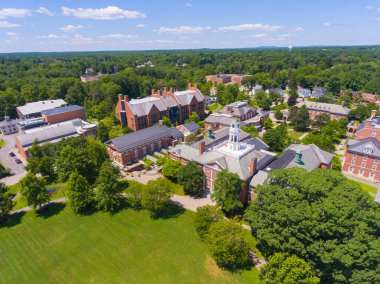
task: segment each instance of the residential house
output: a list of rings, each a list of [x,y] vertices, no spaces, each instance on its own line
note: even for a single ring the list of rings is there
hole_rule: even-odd
[[[249,96],[253,96],[260,91],[263,90],[263,86],[256,84],[252,89],[250,93],[249,92]]]
[[[17,113],[19,117],[23,119],[36,117],[40,117],[43,110],[46,110],[54,108],[66,106],[67,104],[64,100],[60,99],[56,100],[48,100],[29,103],[25,104],[24,106],[20,106],[16,108]]]
[[[283,98],[285,95],[285,90],[283,90],[279,88],[270,88],[272,89],[268,89],[265,91],[267,94],[271,93],[275,93],[281,95]]]
[[[95,75],[93,75],[85,74],[80,76],[80,78],[81,82],[86,83],[94,81],[97,81],[104,76],[106,75],[99,73]]]
[[[342,172],[347,174],[361,178],[366,179],[372,182],[380,182],[380,168],[379,164],[380,156],[380,141],[373,137],[370,137],[359,140],[348,140],[348,147],[344,153],[343,164]]]
[[[370,102],[379,104],[379,96],[375,94],[366,93],[362,93],[361,95],[364,101],[370,103]]]
[[[163,91],[158,91],[152,90],[151,96],[146,98],[129,100],[127,96],[119,95],[119,99],[115,111],[118,120],[123,127],[127,126],[134,131],[137,131],[152,126],[157,123],[165,117],[169,118],[172,123],[176,123],[183,124],[189,117],[192,112],[196,112],[201,118],[205,116],[205,108],[204,97],[198,89],[196,85],[189,84],[188,90],[182,91],[176,91],[164,89]]]
[[[307,98],[311,96],[311,92],[312,93],[310,89],[306,88],[304,88],[298,87],[297,93],[299,97],[303,98]]]
[[[318,87],[314,89],[310,95],[311,98],[319,99],[325,96],[326,96],[326,88],[320,87]]]

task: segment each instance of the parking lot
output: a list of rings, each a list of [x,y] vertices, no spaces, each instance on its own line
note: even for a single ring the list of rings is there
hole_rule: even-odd
[[[15,137],[19,134],[15,134],[7,135],[0,135],[0,136],[6,143],[4,147],[0,148],[0,161],[5,167],[10,169],[12,174],[11,176],[1,179],[0,181],[6,183],[4,184],[11,185],[17,183],[19,179],[23,177],[26,172],[24,168],[25,160],[19,155],[15,146]],[[16,158],[20,159],[23,163],[18,165],[15,160]],[[11,150],[17,156],[13,157],[8,155]]]

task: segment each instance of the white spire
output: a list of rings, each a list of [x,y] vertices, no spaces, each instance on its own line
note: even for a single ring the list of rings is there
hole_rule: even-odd
[[[233,151],[238,151],[240,148],[240,122],[237,120],[233,120],[231,124],[229,132],[229,136],[228,147]]]

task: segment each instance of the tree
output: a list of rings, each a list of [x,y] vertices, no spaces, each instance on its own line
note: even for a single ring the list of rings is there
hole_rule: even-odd
[[[85,211],[91,204],[93,200],[94,193],[86,178],[80,175],[76,172],[73,172],[70,176],[67,183],[65,188],[65,192],[68,198],[68,203],[75,213],[80,213]]]
[[[332,169],[334,170],[341,171],[342,169],[342,164],[339,156],[335,155],[332,161]]]
[[[236,210],[242,208],[242,204],[239,198],[242,191],[242,183],[239,178],[238,174],[228,172],[227,170],[223,170],[219,172],[214,184],[214,190],[211,196],[214,201],[221,207],[221,209],[229,213],[231,213]]]
[[[143,189],[142,194],[142,206],[146,209],[151,212],[152,215],[160,215],[168,205],[171,199],[172,194],[171,193],[171,186],[165,178],[160,178],[152,181],[149,181]]]
[[[282,124],[277,127],[273,129],[268,129],[265,133],[263,137],[264,140],[273,151],[280,152],[286,148],[288,146],[289,136],[287,133],[287,128],[285,124]]]
[[[46,182],[44,178],[39,178],[35,175],[31,173],[27,173],[26,176],[19,180],[19,184],[20,192],[22,196],[26,199],[28,206],[32,206],[34,208],[41,208],[43,204],[50,200],[50,196],[46,190]]]
[[[270,257],[268,262],[265,265],[260,271],[260,279],[269,284],[290,284],[297,283],[312,284],[316,284],[320,281],[313,271],[310,265],[302,259],[294,255],[288,255],[284,253],[277,253]]]
[[[224,219],[225,218],[223,213],[218,206],[204,205],[206,206],[198,207],[197,209],[197,213],[195,214],[194,221],[195,228],[197,232],[202,239],[205,237],[208,232],[210,227],[213,223],[218,222]]]
[[[119,175],[119,171],[113,166],[109,163],[105,162],[102,166],[97,179],[96,182],[95,200],[97,204],[97,208],[101,210],[106,211],[113,212],[120,208],[123,198],[121,194],[123,189],[118,179]]]
[[[256,188],[257,197],[246,211],[245,218],[255,229],[255,235],[260,245],[260,249],[263,254],[268,256],[278,252],[284,252],[296,255],[308,262],[316,270],[316,274],[321,276],[321,283],[379,283],[380,253],[379,241],[380,229],[377,221],[380,217],[380,210],[367,193],[363,192],[359,185],[355,184],[336,171],[319,169],[310,172],[298,167],[293,168],[272,171],[263,185]]]
[[[259,135],[255,126],[253,125],[249,125],[251,126],[243,126],[242,125],[241,130],[250,134],[252,139],[253,138],[258,137]]]
[[[302,143],[306,145],[310,144],[314,144],[320,148],[328,152],[334,152],[335,150],[335,146],[333,141],[330,136],[325,135],[318,133],[313,132],[313,133],[308,134],[302,141]]]
[[[161,173],[165,176],[172,179],[176,179],[178,175],[178,173],[182,165],[181,164],[179,161],[171,159],[165,159],[165,161],[162,167]]]
[[[254,97],[259,107],[264,109],[265,110],[269,110],[272,104],[272,101],[265,92],[265,91],[260,90],[262,91],[257,92]]]
[[[9,189],[4,183],[0,182],[0,224],[6,222],[8,217],[9,212],[11,212],[13,208],[14,205],[12,200],[13,196],[12,194],[8,192]]]
[[[307,129],[310,125],[309,113],[306,107],[307,106],[302,106],[298,111],[296,115],[292,118],[291,122],[295,129],[299,131],[306,131]]]
[[[276,110],[275,115],[274,115],[277,120],[283,120],[284,115],[283,114],[280,110]]]
[[[194,196],[200,196],[203,192],[203,172],[202,168],[198,167],[197,163],[193,161],[188,162],[185,166],[180,167],[180,169],[177,176],[178,181],[183,187],[186,194]]]
[[[321,131],[323,127],[327,125],[327,124],[330,120],[330,116],[328,114],[324,113],[319,115],[318,115],[313,123],[314,126],[320,131]]]
[[[162,124],[170,128],[170,127],[174,126],[173,125],[170,120],[170,119],[165,116],[162,118]],[[198,118],[199,120],[199,117]]]
[[[105,142],[105,141],[109,140],[109,130],[105,124],[101,121],[100,121],[98,125],[97,132],[97,136],[101,142]]]
[[[263,123],[264,128],[267,130],[272,128],[273,127],[273,123],[271,119],[271,117],[270,119],[269,117],[265,119]]]
[[[225,219],[212,223],[206,236],[206,240],[213,256],[218,266],[234,271],[248,268],[250,264],[249,248],[242,236],[242,229],[241,225],[232,221]]]
[[[198,123],[200,121],[200,117],[199,117],[198,113],[193,111],[189,116],[189,118],[185,121],[188,122],[192,122],[192,121],[196,123]]]
[[[126,197],[127,201],[131,206],[135,208],[139,208],[141,207],[142,199],[142,192],[144,188],[144,185],[137,182],[132,182],[130,181],[128,186],[126,190]]]

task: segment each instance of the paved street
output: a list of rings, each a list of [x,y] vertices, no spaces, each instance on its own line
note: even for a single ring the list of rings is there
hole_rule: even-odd
[[[11,170],[12,175],[6,178],[0,179],[0,181],[8,185],[12,185],[17,183],[19,179],[23,177],[26,172],[24,168],[25,161],[18,153],[15,147],[15,138],[18,134],[17,133],[10,135],[1,135],[1,137],[6,143],[5,147],[0,148],[0,161],[3,165]],[[15,161],[16,158],[19,158],[24,164],[17,164]],[[8,153],[11,151],[16,154],[16,157],[10,157]]]

